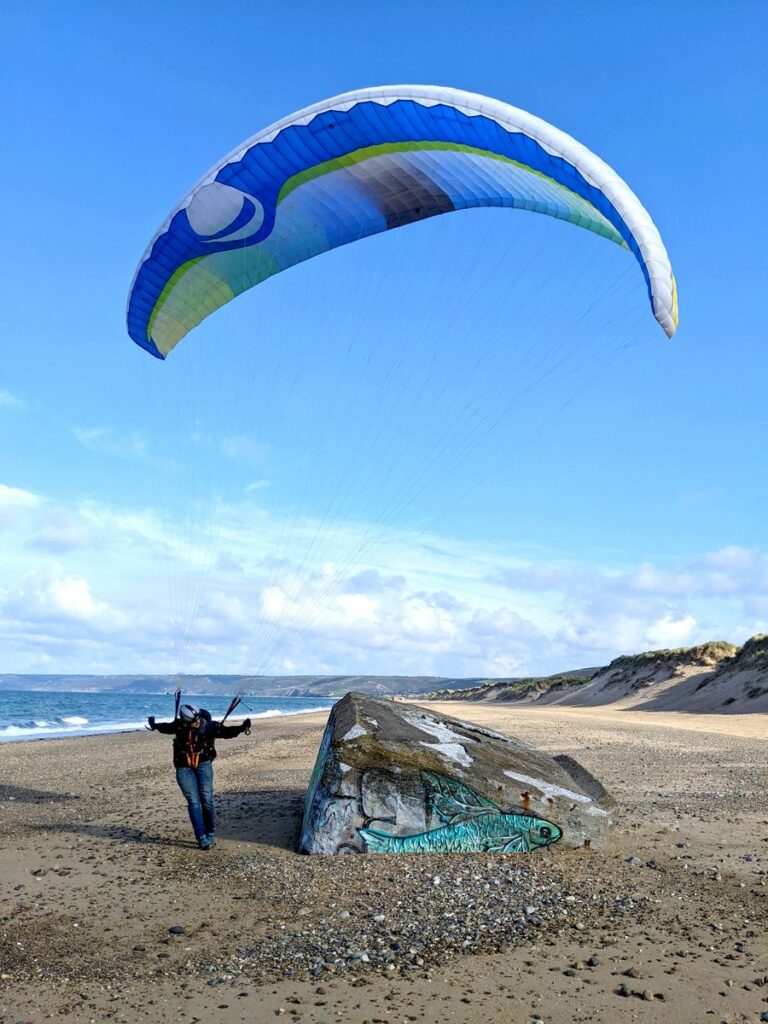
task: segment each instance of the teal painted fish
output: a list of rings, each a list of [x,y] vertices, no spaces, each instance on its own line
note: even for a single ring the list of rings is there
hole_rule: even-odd
[[[398,836],[373,828],[360,828],[359,833],[364,839],[370,852],[383,853],[455,852],[525,852],[554,843],[561,837],[561,830],[554,824],[530,815],[496,813],[478,816],[469,821],[441,827],[425,832],[412,835]]]
[[[427,790],[429,810],[447,824],[428,831],[410,835],[396,835],[379,829],[367,827],[358,830],[369,852],[382,853],[456,852],[526,852],[553,844],[561,838],[563,832],[557,825],[533,815],[521,813],[503,813],[496,805],[459,782],[431,772],[422,772],[421,776]]]

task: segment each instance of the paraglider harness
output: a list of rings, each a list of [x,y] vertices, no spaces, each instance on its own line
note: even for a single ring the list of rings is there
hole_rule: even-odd
[[[196,768],[202,763],[216,759],[215,740],[217,736],[227,735],[231,731],[232,736],[237,735],[240,727],[227,727],[225,732],[222,732],[226,720],[232,712],[241,702],[241,697],[234,697],[220,723],[213,721],[210,712],[205,709],[198,710],[201,723],[200,728],[193,728],[179,716],[179,708],[181,697],[181,691],[177,690],[175,696],[176,702],[174,723],[176,727],[173,744],[174,752],[174,766]],[[245,734],[251,733],[249,728]]]
[[[174,738],[174,762],[177,767],[184,767],[197,768],[201,762],[212,761],[216,758],[215,741],[216,733],[210,712],[204,709],[200,709],[199,715],[201,723],[199,728],[194,728],[188,723],[182,719],[177,720],[177,726]]]

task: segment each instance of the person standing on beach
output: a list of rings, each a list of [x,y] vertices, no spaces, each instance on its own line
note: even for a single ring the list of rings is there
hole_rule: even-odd
[[[213,786],[213,761],[216,757],[215,740],[219,738],[228,739],[250,731],[251,721],[247,718],[242,724],[228,726],[213,720],[208,711],[184,704],[172,722],[157,723],[154,716],[149,716],[148,721],[151,730],[173,735],[173,758],[177,782],[187,801],[189,814],[199,848],[203,850],[211,849],[215,842],[215,816]]]

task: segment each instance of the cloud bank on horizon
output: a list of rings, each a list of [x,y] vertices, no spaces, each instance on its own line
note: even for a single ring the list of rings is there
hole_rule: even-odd
[[[306,518],[294,532],[290,551],[281,538],[281,525],[249,496],[215,523],[200,518],[181,541],[157,509],[119,507],[93,502],[67,503],[9,485],[0,485],[0,633],[4,672],[206,672],[427,674],[461,676],[541,674],[604,662],[623,653],[723,639],[737,643],[768,628],[768,553],[736,546],[662,563],[618,565],[605,561],[568,561],[546,553],[502,550],[492,544],[467,542],[396,528],[367,556],[357,557],[368,524],[341,523],[320,560],[302,564],[299,552],[309,548],[319,524]]]

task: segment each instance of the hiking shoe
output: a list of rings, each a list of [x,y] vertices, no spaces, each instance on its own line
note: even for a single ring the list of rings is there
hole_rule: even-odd
[[[202,850],[208,850],[213,846],[213,842],[209,836],[203,836],[199,841],[199,848]]]
[[[208,840],[211,847],[215,845],[216,842],[215,833],[211,832],[204,837]]]

